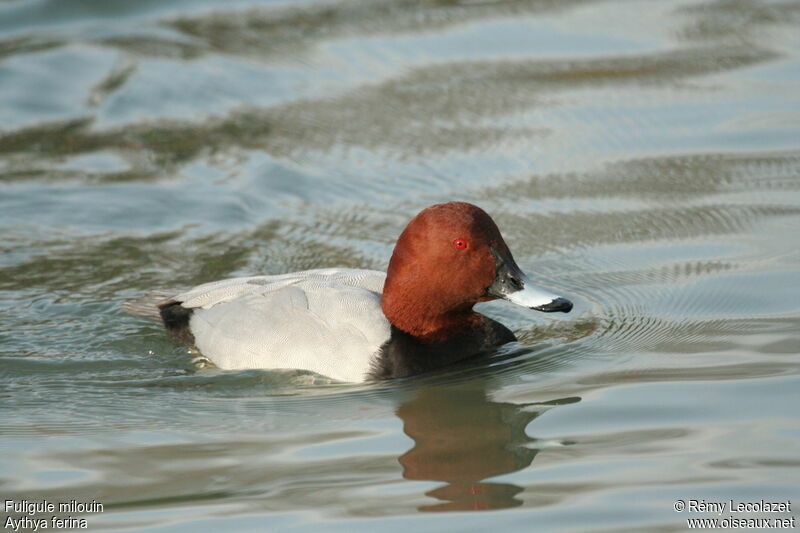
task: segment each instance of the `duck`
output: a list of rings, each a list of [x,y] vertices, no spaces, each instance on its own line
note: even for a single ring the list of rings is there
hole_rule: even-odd
[[[447,202],[427,207],[413,217],[398,237],[386,272],[349,268],[324,268],[284,274],[240,277],[206,283],[176,294],[156,291],[122,306],[130,314],[159,319],[175,341],[193,347],[221,370],[264,369],[297,369],[310,371],[340,382],[362,382],[406,378],[423,374],[485,354],[504,344],[516,341],[516,336],[506,326],[472,309],[476,303],[499,299],[542,312],[571,312],[573,302],[535,285],[515,261],[494,220],[482,208],[467,202]]]

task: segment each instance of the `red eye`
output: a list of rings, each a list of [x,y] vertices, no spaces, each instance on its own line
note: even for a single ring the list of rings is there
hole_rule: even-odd
[[[467,243],[465,240],[461,239],[457,239],[453,241],[453,245],[458,249],[463,249],[467,248]]]

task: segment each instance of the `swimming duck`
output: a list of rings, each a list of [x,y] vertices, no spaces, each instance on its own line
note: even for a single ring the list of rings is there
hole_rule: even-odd
[[[572,302],[535,286],[516,264],[495,222],[483,209],[469,203],[451,202],[427,207],[411,220],[398,238],[386,273],[369,270],[335,268],[311,270],[286,274],[234,278],[204,284],[178,294],[153,293],[141,300],[122,305],[129,313],[161,319],[168,332],[179,342],[194,346],[220,369],[306,369],[340,381],[354,382],[409,377],[476,356],[517,338],[506,326],[472,310],[476,303],[501,298],[541,312],[570,312]]]

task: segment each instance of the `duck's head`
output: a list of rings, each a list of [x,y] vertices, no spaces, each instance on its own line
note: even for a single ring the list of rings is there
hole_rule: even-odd
[[[497,226],[489,215],[477,206],[462,202],[451,202],[426,208],[413,218],[399,237],[388,267],[382,302],[384,314],[394,326],[424,340],[435,341],[447,338],[454,330],[464,327],[472,315],[472,306],[478,302],[502,298],[522,306],[545,312],[570,312],[573,304],[568,300],[535,286],[517,265]]]

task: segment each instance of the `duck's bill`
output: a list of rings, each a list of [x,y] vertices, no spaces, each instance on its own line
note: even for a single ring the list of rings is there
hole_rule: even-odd
[[[572,310],[573,305],[571,301],[565,298],[561,297],[533,284],[525,274],[521,273],[520,280],[523,286],[521,289],[507,294],[502,297],[516,304],[543,312],[562,312],[566,313]]]
[[[518,305],[544,312],[569,312],[573,307],[572,302],[567,299],[546,290],[534,284],[521,270],[512,258],[505,258],[493,249],[496,261],[496,275],[492,284],[487,290],[487,295],[505,299]]]

